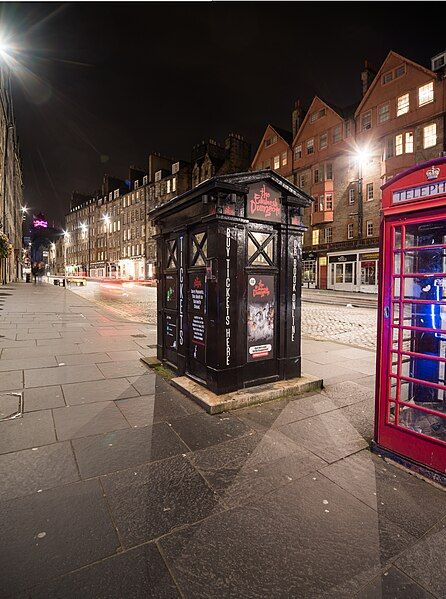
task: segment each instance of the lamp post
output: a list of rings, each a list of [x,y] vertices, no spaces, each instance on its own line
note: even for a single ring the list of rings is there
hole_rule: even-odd
[[[67,285],[67,254],[66,256],[67,248],[67,242],[69,242],[70,238],[70,234],[64,230],[63,234],[64,240],[63,246],[64,250],[63,252],[64,260],[64,286],[66,289]]]
[[[90,243],[89,228],[86,223],[82,223],[81,225],[81,229],[85,239],[86,233],[88,233],[87,237],[88,253],[88,259],[86,276],[89,276],[90,268]]]
[[[106,252],[105,271],[105,275],[107,279],[107,272],[108,268],[107,266],[109,263],[109,259],[108,261],[109,256],[108,241],[108,235],[110,220],[109,214],[105,214],[103,217],[105,223],[106,231]]]
[[[370,159],[370,151],[366,148],[356,150],[356,159],[358,166],[358,238],[361,239],[363,238],[363,167]]]

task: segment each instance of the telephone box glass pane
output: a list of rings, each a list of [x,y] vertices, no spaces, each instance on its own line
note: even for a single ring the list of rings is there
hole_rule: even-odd
[[[398,422],[399,426],[403,427],[416,432],[439,440],[446,441],[446,420],[443,416],[426,412],[407,406],[400,406],[399,411]]]
[[[443,220],[419,224],[405,225],[405,247],[427,247],[439,244],[446,244],[446,221]]]

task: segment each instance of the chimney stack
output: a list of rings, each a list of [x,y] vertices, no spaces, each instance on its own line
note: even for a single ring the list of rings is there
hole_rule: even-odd
[[[292,112],[292,128],[293,140],[302,122],[303,118],[303,111],[301,106],[300,99],[297,99],[294,104],[294,108]]]
[[[376,75],[376,71],[369,64],[365,59],[364,68],[361,73],[362,91],[363,97],[371,85],[373,80]]]

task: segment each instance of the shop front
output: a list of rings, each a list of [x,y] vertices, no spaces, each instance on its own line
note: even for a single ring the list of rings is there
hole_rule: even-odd
[[[120,260],[118,264],[119,274],[120,272],[120,278],[128,280],[144,280],[145,276],[145,259],[142,257],[134,257]]]
[[[317,265],[317,255],[313,252],[303,252],[302,257],[302,286],[306,288],[315,288],[318,286]]]
[[[377,283],[378,279],[378,265],[379,249],[366,249],[366,250],[348,253],[336,252],[328,254],[328,273],[327,288],[340,291],[371,293],[377,293],[378,289]]]

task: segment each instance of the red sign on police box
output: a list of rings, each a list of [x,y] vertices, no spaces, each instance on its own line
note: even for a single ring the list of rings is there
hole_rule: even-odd
[[[250,186],[247,198],[247,206],[246,213],[247,217],[257,220],[272,222],[281,222],[281,217],[282,209],[279,192],[267,185],[263,181]]]

